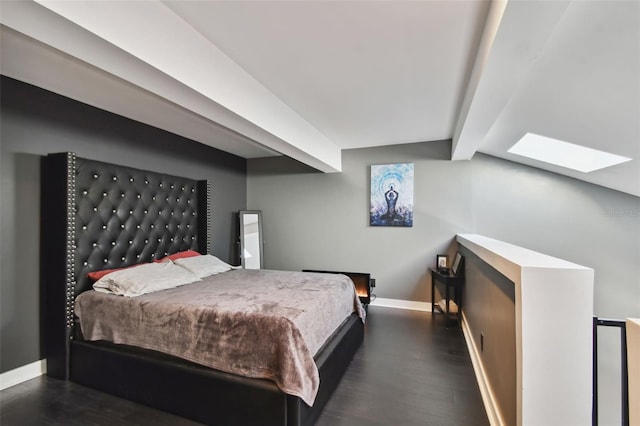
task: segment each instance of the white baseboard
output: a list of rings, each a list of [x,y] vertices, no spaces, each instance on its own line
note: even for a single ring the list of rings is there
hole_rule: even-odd
[[[431,302],[424,302],[412,301],[395,299],[381,298],[377,297],[369,304],[372,306],[376,306],[393,308],[402,309],[423,311],[427,312],[431,312]]]
[[[463,309],[462,314],[462,322],[461,320],[463,334],[466,342],[482,398],[489,421],[492,426],[501,426],[506,425],[499,409],[498,404],[487,377],[478,349],[473,338]]]
[[[46,373],[46,360],[43,359],[6,372],[1,374],[0,375],[0,391],[5,389],[42,375]]]

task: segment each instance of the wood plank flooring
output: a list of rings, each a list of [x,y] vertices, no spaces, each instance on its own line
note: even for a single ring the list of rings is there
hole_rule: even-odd
[[[431,313],[376,307],[369,307],[364,344],[356,354],[339,386],[316,424],[320,426],[395,425],[489,425],[461,331],[456,324],[445,326],[442,316],[431,317]],[[1,426],[60,425],[70,426],[107,425],[172,425],[185,426],[198,424],[188,420],[118,398],[75,384],[43,376],[0,392],[0,422]]]

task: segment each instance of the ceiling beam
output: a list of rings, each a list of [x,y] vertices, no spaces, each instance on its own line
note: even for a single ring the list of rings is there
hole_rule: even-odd
[[[454,130],[451,156],[452,160],[470,160],[480,147],[484,139],[526,76],[529,69],[544,47],[569,5],[571,1],[518,1],[494,0],[491,5],[483,34],[459,115]]]
[[[324,172],[341,171],[341,152],[339,148],[202,36],[160,2],[88,2],[23,1],[3,3],[2,24],[162,98],[209,121],[258,143],[270,150],[286,155]]]

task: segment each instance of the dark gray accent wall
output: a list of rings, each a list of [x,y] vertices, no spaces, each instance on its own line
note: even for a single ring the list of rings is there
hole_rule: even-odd
[[[40,161],[42,156],[54,152],[72,151],[81,157],[196,179],[210,179],[213,184],[213,253],[224,260],[235,262],[236,224],[236,212],[246,209],[246,160],[170,133],[115,115],[3,76],[0,82],[0,173],[1,177],[0,224],[1,263],[0,267],[1,327],[0,372],[4,372],[44,358],[40,342],[39,285],[40,210]]]

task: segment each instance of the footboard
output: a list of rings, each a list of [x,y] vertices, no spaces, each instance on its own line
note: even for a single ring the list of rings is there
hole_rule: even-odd
[[[74,341],[71,345],[71,380],[87,386],[190,419],[210,425],[283,426],[312,425],[317,419],[339,383],[353,356],[363,341],[364,325],[358,316],[353,314],[322,348],[315,358],[320,374],[320,388],[313,407],[306,405],[300,398],[284,394],[274,383],[268,380],[246,378],[214,370],[174,357],[138,348],[106,343]]]

